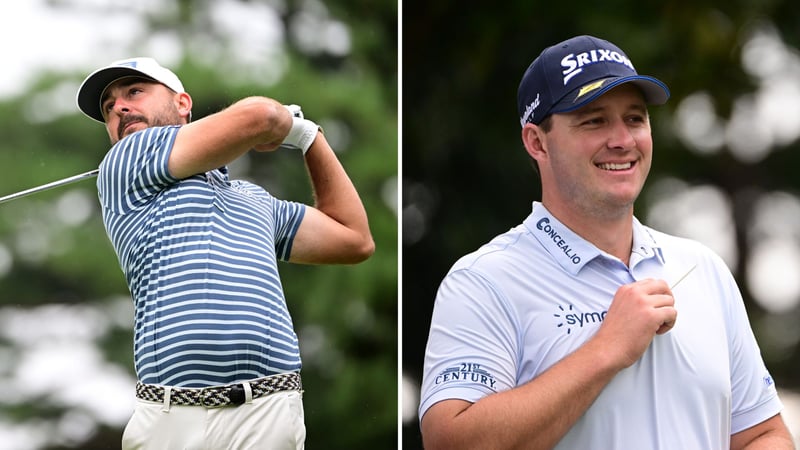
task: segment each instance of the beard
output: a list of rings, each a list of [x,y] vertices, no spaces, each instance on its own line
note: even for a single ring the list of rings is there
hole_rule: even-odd
[[[127,135],[136,132],[136,130],[126,130],[126,127],[132,123],[139,122],[145,124],[146,128],[182,124],[183,120],[174,104],[171,101],[160,110],[155,112],[149,118],[141,114],[127,114],[121,118],[117,128],[117,139],[112,142],[112,145]]]

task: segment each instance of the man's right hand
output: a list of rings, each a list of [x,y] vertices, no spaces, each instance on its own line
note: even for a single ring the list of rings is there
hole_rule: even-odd
[[[674,306],[675,301],[671,290],[664,280],[647,279],[621,286],[616,292],[602,325],[593,339],[604,340],[620,370],[633,364],[641,357],[655,336],[666,333],[674,326],[677,316],[677,311]]]

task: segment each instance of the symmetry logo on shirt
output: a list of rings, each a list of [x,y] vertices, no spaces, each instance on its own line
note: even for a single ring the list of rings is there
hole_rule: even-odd
[[[554,313],[553,315],[557,320],[557,328],[564,328],[569,336],[571,333],[573,327],[583,328],[585,326],[589,326],[598,325],[602,323],[608,311],[599,311],[585,312],[583,313],[575,311],[573,305],[571,304],[565,309],[563,306],[559,305],[559,313]]]
[[[481,367],[481,364],[465,362],[461,362],[458,366],[449,367],[436,376],[434,383],[436,385],[446,384],[456,382],[469,382],[482,384],[491,389],[495,390],[496,381],[492,374]]]

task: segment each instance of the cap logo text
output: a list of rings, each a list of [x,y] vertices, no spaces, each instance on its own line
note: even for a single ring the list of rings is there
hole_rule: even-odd
[[[584,66],[601,62],[611,62],[625,65],[635,71],[632,63],[628,57],[616,51],[604,49],[598,49],[585,52],[576,55],[572,53],[564,57],[561,61],[563,80],[565,86],[575,76],[582,72]]]
[[[540,104],[540,96],[538,92],[536,97],[531,103],[526,106],[524,113],[520,121],[522,127],[524,127],[525,123],[526,123],[533,117],[535,110]]]

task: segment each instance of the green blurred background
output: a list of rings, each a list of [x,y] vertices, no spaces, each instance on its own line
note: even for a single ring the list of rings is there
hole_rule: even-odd
[[[545,47],[579,34],[593,34],[619,44],[641,73],[657,76],[672,89],[668,105],[650,108],[655,149],[653,169],[635,213],[644,223],[660,230],[702,241],[723,256],[739,283],[764,357],[787,407],[784,415],[796,437],[800,438],[800,177],[800,53],[800,4],[787,0],[676,1],[633,2],[629,0],[549,2],[519,0],[473,6],[451,0],[432,2],[405,0],[402,5],[402,303],[402,433],[404,449],[420,448],[417,408],[424,350],[436,288],[447,270],[461,256],[522,221],[531,212],[531,202],[540,199],[539,181],[521,144],[515,93],[524,70]]]
[[[672,88],[670,103],[651,109],[656,153],[650,179],[637,207],[637,216],[652,227],[701,240],[721,254],[739,281],[761,349],[787,406],[786,417],[796,436],[800,431],[800,177],[795,176],[800,163],[800,6],[787,0],[683,1],[640,2],[575,0],[570,3],[519,1],[473,6],[452,0],[407,1],[153,0],[124,5],[106,0],[33,0],[0,5],[3,69],[0,86],[0,167],[6,168],[0,184],[0,196],[95,168],[109,146],[104,129],[78,113],[73,97],[81,80],[90,71],[113,60],[131,56],[153,56],[178,73],[195,101],[194,118],[209,114],[246,95],[263,95],[302,105],[308,117],[321,123],[365,200],[378,252],[362,265],[339,267],[280,266],[301,343],[309,448],[385,449],[397,447],[399,430],[403,448],[420,448],[416,405],[429,317],[438,283],[455,259],[523,220],[539,193],[539,184],[519,140],[515,90],[524,69],[544,47],[576,34],[593,34],[620,44],[641,72],[659,77]],[[92,180],[0,205],[0,449],[115,449],[133,404],[130,297],[101,223]],[[255,181],[281,197],[312,201],[300,155],[278,153],[243,157],[230,167],[234,175]],[[398,272],[398,184],[402,185],[402,264]],[[402,347],[402,403],[398,405],[398,347]],[[402,330],[398,330],[398,277],[402,278]],[[398,6],[402,11],[402,55],[398,55]],[[402,121],[402,167],[397,163]]]
[[[392,1],[205,1],[171,0],[120,2],[93,0],[5,2],[0,8],[3,66],[0,85],[0,167],[4,167],[0,196],[96,168],[109,146],[105,129],[79,113],[74,100],[78,85],[89,72],[112,61],[132,56],[152,56],[177,73],[194,100],[193,116],[196,120],[248,95],[263,95],[302,106],[307,117],[320,123],[364,199],[377,249],[371,260],[356,266],[281,266],[287,300],[301,341],[308,449],[396,448],[398,399],[398,240],[398,106],[397,3]],[[103,230],[93,179],[0,205],[0,449],[115,449],[133,406],[132,305],[125,281]],[[252,180],[281,198],[313,202],[307,176],[300,153],[249,154],[231,165],[232,176]]]

